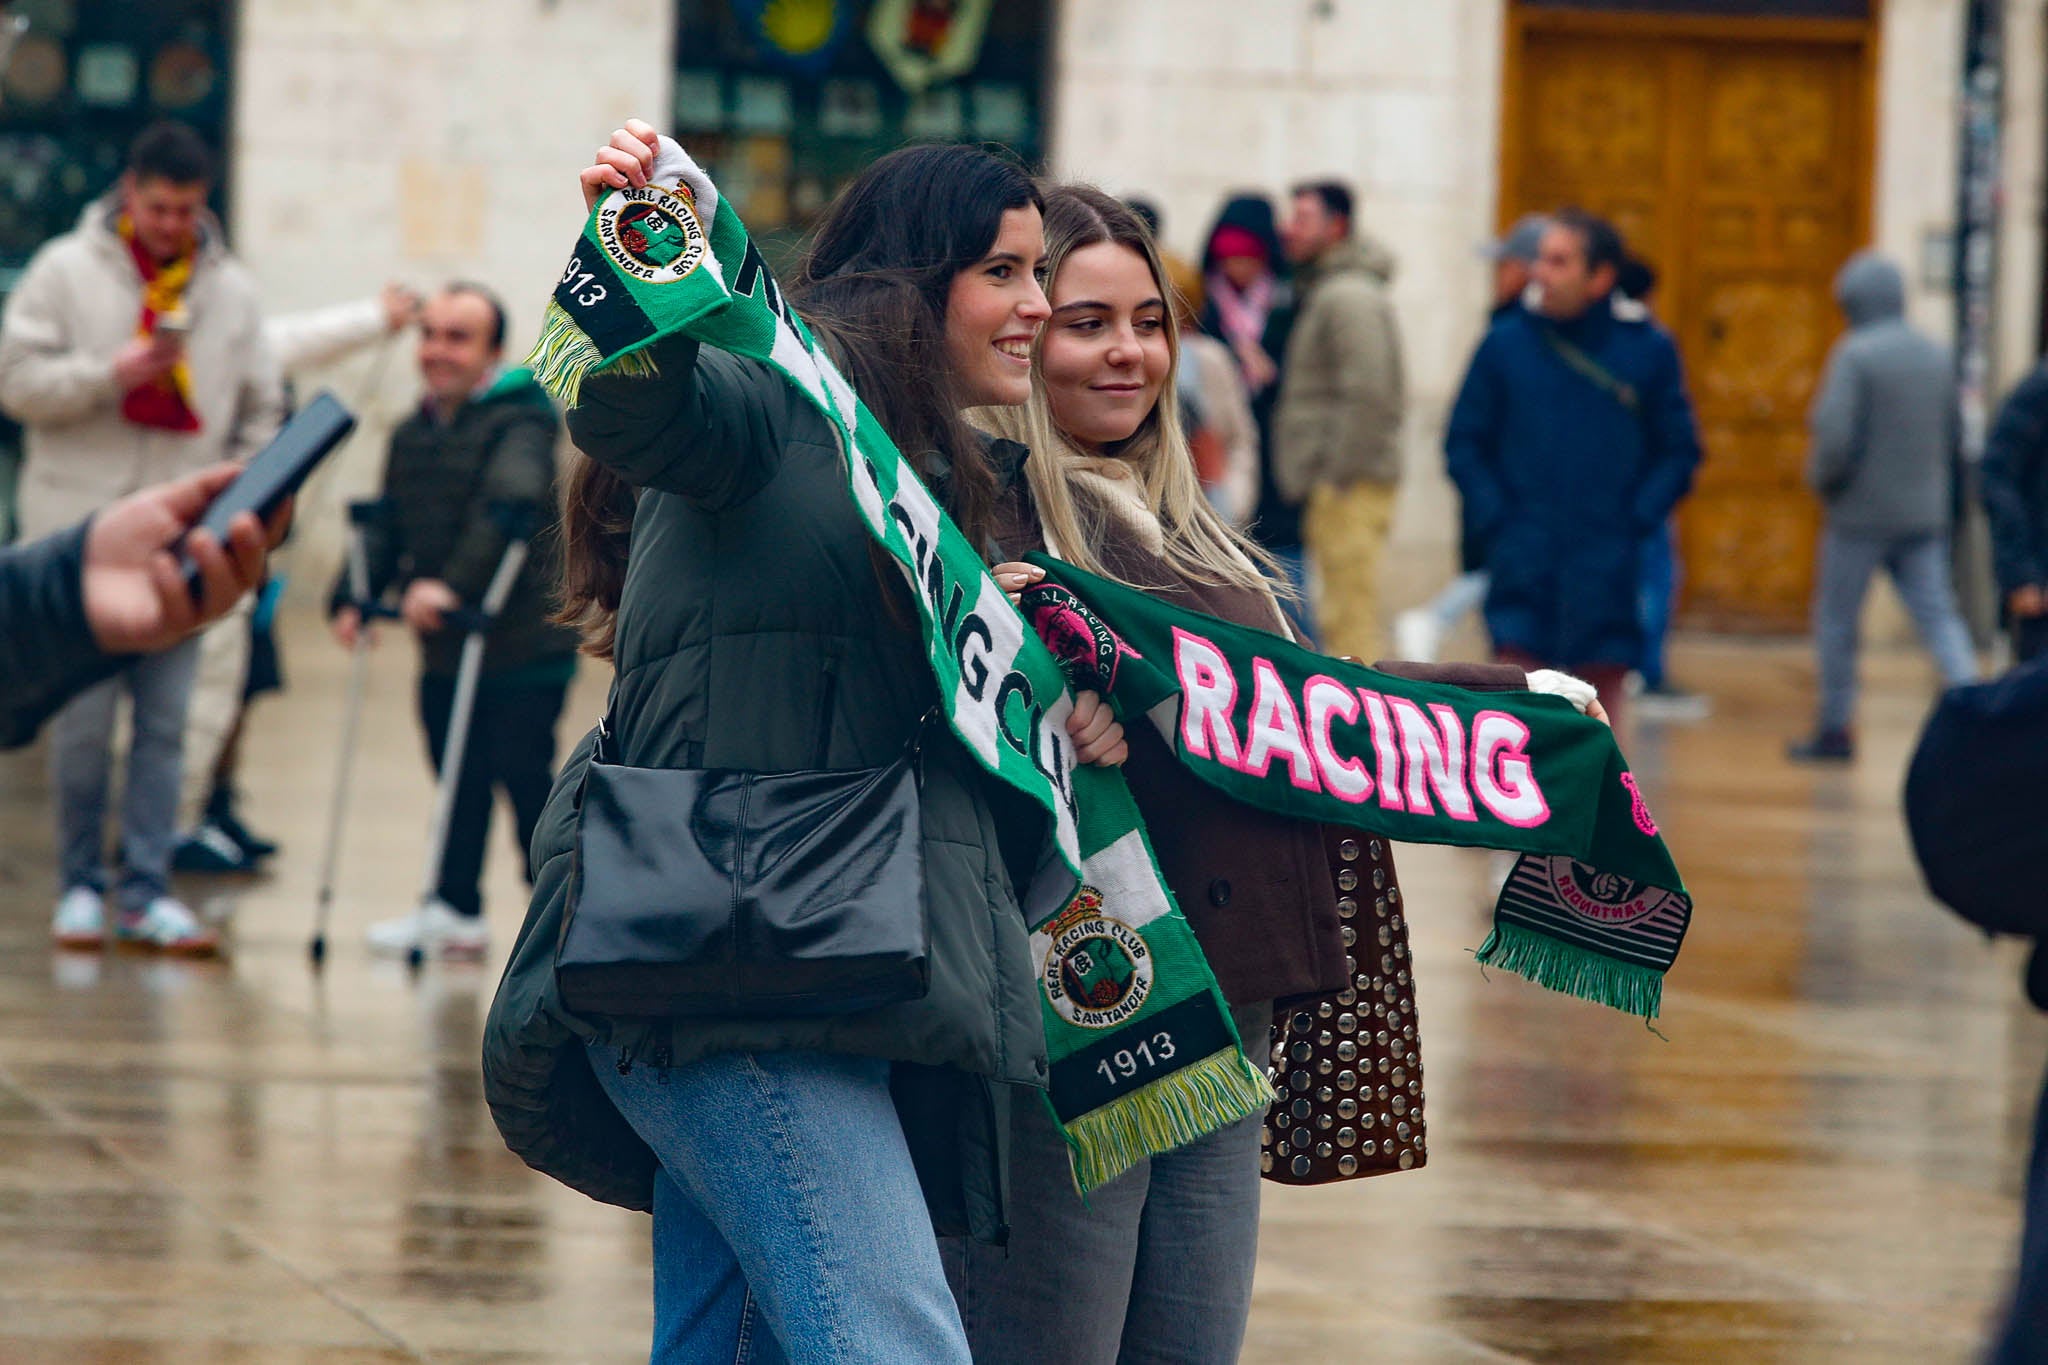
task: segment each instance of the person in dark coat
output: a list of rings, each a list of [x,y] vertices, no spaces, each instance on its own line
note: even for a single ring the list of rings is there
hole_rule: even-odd
[[[1623,255],[1620,237],[1604,220],[1566,211],[1546,228],[1534,272],[1537,311],[1513,310],[1492,326],[1471,361],[1445,435],[1447,461],[1473,529],[1486,547],[1490,586],[1484,615],[1499,659],[1531,667],[1563,668],[1592,682],[1618,725],[1623,679],[1641,655],[1640,548],[1689,490],[1701,452],[1675,344],[1654,322],[1618,317],[1611,301]]]
[[[2042,364],[2025,377],[2001,406],[1989,435],[1981,465],[1981,489],[1991,531],[1994,570],[2016,659],[2025,663],[2048,651],[2048,364]]]
[[[1952,688],[1942,696],[1923,728],[1904,782],[1904,809],[1914,851],[1931,894],[1979,930],[2033,941],[2023,985],[2034,1008],[2048,1012],[2048,903],[2040,892],[2040,870],[2048,849],[2048,826],[2040,819],[2040,773],[2048,758],[2048,660],[2035,659],[1994,680]],[[2048,1358],[2048,1084],[2044,1084],[2036,1112],[2015,1283],[2007,1314],[1983,1365],[2039,1365]]]
[[[1041,811],[988,774],[944,726],[923,743],[921,814],[931,973],[926,996],[880,1008],[800,1016],[583,1017],[563,1006],[552,969],[575,857],[575,799],[591,748],[586,738],[562,772],[534,845],[535,897],[485,1026],[485,1094],[506,1143],[530,1164],[601,1200],[654,1212],[655,1360],[744,1359],[753,1341],[789,1360],[968,1362],[968,1343],[944,1276],[934,1230],[1000,1242],[1006,1235],[1008,1106],[1042,1104],[1049,1064],[1019,886],[1040,864],[1049,831]],[[622,766],[784,772],[878,768],[896,757],[938,695],[907,587],[893,562],[877,564],[830,424],[799,390],[767,365],[673,337],[648,347],[656,377],[589,376],[568,422],[578,450],[565,505],[565,602],[616,670],[609,743]],[[959,418],[961,408],[1022,402],[1029,394],[1031,341],[1048,310],[1034,273],[1043,253],[1038,192],[1023,171],[971,147],[906,148],[872,165],[836,202],[787,294],[970,540],[993,553],[1012,520],[1019,452],[992,449]],[[647,178],[657,133],[633,121],[584,173],[586,199]],[[1121,762],[1125,744],[1107,706],[1085,694],[1068,729],[1080,761]]]
[[[234,480],[240,466],[226,464],[122,498],[71,529],[28,543],[0,547],[0,749],[18,748],[32,740],[44,721],[73,696],[117,673],[137,656],[171,647],[229,611],[263,576],[266,549],[279,543],[290,508],[275,513],[268,529],[250,512],[237,517],[225,547],[208,532],[190,533],[210,502]],[[189,555],[200,573],[196,596],[176,564],[174,548]]]
[[[1201,265],[1206,287],[1199,328],[1229,346],[1238,360],[1258,433],[1260,481],[1258,499],[1247,533],[1286,569],[1292,591],[1284,606],[1304,635],[1313,638],[1313,623],[1307,607],[1307,580],[1302,528],[1303,506],[1282,494],[1273,472],[1274,418],[1280,391],[1281,370],[1294,320],[1296,297],[1284,272],[1285,260],[1273,203],[1261,194],[1242,194],[1227,200],[1205,243]]]
[[[528,558],[489,631],[435,896],[417,911],[370,926],[369,943],[379,953],[477,956],[489,943],[480,887],[496,789],[503,789],[514,809],[517,847],[526,854],[552,784],[555,729],[575,670],[576,636],[549,619],[556,567],[554,523],[555,448],[561,424],[547,395],[526,371],[501,368],[505,321],[502,305],[476,285],[453,285],[428,300],[420,313],[420,364],[426,392],[420,408],[392,432],[382,491],[391,515],[366,534],[372,600],[397,591],[405,622],[420,640],[419,713],[430,758],[438,774],[448,745],[464,633],[445,624],[444,614],[480,604],[508,545],[507,511],[524,512],[530,521]],[[344,572],[335,585],[331,605],[336,637],[351,647],[362,625]]]

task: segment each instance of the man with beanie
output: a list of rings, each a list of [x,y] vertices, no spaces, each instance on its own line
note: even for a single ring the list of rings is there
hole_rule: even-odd
[[[1816,728],[1811,737],[1788,746],[1788,756],[1798,761],[1845,761],[1852,758],[1859,623],[1870,578],[1885,568],[1949,687],[1969,682],[1978,676],[1973,646],[1953,593],[1949,564],[1951,472],[1959,437],[1958,395],[1949,351],[1905,321],[1903,277],[1897,267],[1873,251],[1854,255],[1837,275],[1834,294],[1851,328],[1830,353],[1809,417],[1811,444],[1806,480],[1824,504],[1826,517],[1813,615],[1821,686]]]
[[[1379,625],[1380,564],[1389,533],[1402,462],[1399,439],[1406,404],[1401,342],[1390,291],[1394,262],[1385,247],[1354,235],[1354,203],[1349,188],[1331,181],[1297,187],[1283,234],[1300,298],[1276,414],[1272,472],[1283,495],[1306,506],[1302,529],[1316,587],[1316,613],[1323,647],[1330,653],[1370,659],[1383,654]]]
[[[553,533],[558,416],[529,371],[502,368],[505,312],[494,297],[476,285],[454,284],[428,299],[419,312],[419,361],[425,393],[420,409],[393,431],[383,482],[389,519],[368,532],[370,594],[398,591],[404,620],[421,641],[419,708],[430,757],[438,771],[447,746],[463,635],[444,618],[455,609],[479,605],[509,543],[502,510],[520,508],[536,518],[528,560],[489,634],[435,899],[415,912],[372,925],[369,944],[379,953],[480,956],[489,948],[480,885],[496,788],[504,789],[514,809],[521,867],[552,784],[555,730],[575,668],[576,636],[550,621],[549,593],[559,554]],[[344,574],[331,599],[335,635],[351,648],[364,627]]]
[[[162,122],[137,137],[119,185],[84,210],[75,229],[39,249],[0,317],[0,404],[26,428],[26,457],[20,488],[21,530],[29,539],[56,533],[122,497],[227,459],[246,460],[268,441],[282,417],[282,385],[264,336],[254,280],[226,251],[220,226],[205,206],[215,173],[210,152],[200,136],[183,125]],[[217,937],[171,894],[170,871],[182,771],[183,735],[200,646],[196,638],[141,660],[67,704],[51,726],[51,768],[58,809],[61,893],[52,935],[62,947],[97,948],[107,936],[105,834],[117,697],[125,691],[133,703],[121,813],[118,937],[162,951],[201,954],[217,950]]]

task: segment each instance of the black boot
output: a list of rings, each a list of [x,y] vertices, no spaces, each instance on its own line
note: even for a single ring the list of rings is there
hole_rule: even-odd
[[[1854,759],[1854,743],[1851,733],[1845,729],[1822,729],[1807,739],[1789,744],[1786,751],[1788,759],[1798,762],[1846,762]]]
[[[275,855],[279,850],[279,845],[274,841],[262,838],[251,832],[240,820],[236,810],[236,798],[232,788],[223,785],[215,788],[208,801],[206,818],[228,836],[242,851],[246,859],[251,863]]]

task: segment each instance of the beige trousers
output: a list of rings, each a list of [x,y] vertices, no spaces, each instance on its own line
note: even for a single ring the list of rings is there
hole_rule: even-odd
[[[1303,533],[1311,570],[1311,594],[1321,647],[1329,655],[1354,657],[1369,663],[1383,656],[1379,611],[1381,565],[1390,530],[1398,485],[1390,482],[1361,481],[1343,486],[1326,485],[1313,488],[1304,512]]]

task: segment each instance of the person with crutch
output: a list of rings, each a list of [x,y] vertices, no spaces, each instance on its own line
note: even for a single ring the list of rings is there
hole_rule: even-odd
[[[362,527],[368,594],[358,596],[342,573],[330,605],[335,636],[352,649],[365,626],[358,602],[397,593],[399,614],[421,643],[419,709],[430,757],[439,773],[450,742],[464,642],[514,538],[503,509],[524,508],[530,512],[530,551],[482,633],[481,663],[449,808],[438,885],[416,910],[370,927],[371,949],[395,956],[481,956],[489,946],[480,885],[495,790],[504,789],[514,808],[521,863],[551,786],[556,726],[576,664],[576,636],[550,621],[550,586],[555,580],[554,487],[559,420],[547,397],[526,371],[502,368],[505,310],[480,286],[454,283],[427,300],[420,313],[419,363],[425,392],[421,407],[392,433],[382,489],[388,515]]]

